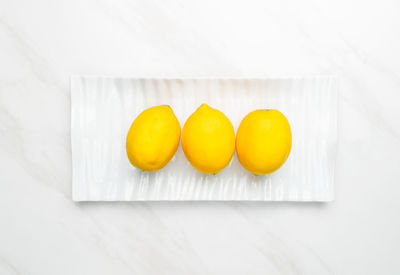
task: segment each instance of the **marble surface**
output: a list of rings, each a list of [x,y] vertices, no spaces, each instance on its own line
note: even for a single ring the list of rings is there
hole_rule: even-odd
[[[0,274],[295,274],[400,274],[400,231],[400,154],[400,2],[396,0],[213,1],[63,0],[0,0]],[[326,204],[310,203],[200,203],[75,203],[71,201],[70,101],[69,78],[71,74],[96,74],[101,75],[190,77],[197,76],[240,77],[288,74],[302,75],[334,73],[342,78],[339,99],[339,147],[337,155],[335,202]]]

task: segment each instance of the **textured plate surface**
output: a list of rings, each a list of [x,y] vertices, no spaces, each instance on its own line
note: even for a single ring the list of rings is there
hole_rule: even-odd
[[[337,132],[337,79],[331,76],[253,79],[146,79],[73,76],[71,80],[71,131],[73,174],[73,201],[124,201],[147,200],[244,200],[287,201],[331,201],[334,197],[334,172]],[[224,112],[232,122],[236,130],[242,118],[249,112],[255,109],[278,109],[285,114],[290,123],[293,136],[292,151],[286,163],[276,172],[270,175],[256,177],[242,168],[235,154],[228,167],[216,175],[206,175],[196,171],[186,159],[180,145],[177,153],[166,167],[156,172],[144,172],[132,167],[127,158],[125,148],[126,134],[135,117],[146,108],[157,105],[167,104],[172,107],[182,126],[187,118],[203,102]]]

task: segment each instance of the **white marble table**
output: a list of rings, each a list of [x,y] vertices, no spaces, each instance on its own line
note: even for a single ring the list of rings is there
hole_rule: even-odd
[[[398,0],[363,1],[333,0],[240,1],[82,0],[0,0],[0,274],[341,274],[400,274],[400,268],[400,110],[400,4]],[[72,203],[71,192],[70,100],[69,79],[70,74],[89,74],[127,76],[206,76],[237,77],[288,74],[303,75],[334,73],[342,78],[339,100],[339,145],[336,175],[336,201],[328,204],[291,203]]]

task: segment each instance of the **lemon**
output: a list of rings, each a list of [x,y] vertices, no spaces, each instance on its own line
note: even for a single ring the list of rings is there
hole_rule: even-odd
[[[149,108],[140,113],[133,122],[130,128],[127,136],[126,145],[127,154],[131,164],[140,169],[150,171],[161,169],[169,162],[176,152],[179,144],[181,130],[179,122],[170,106],[166,105],[162,105]]]
[[[220,111],[211,107],[206,104],[202,104],[187,120],[184,125],[182,132],[182,147],[186,157],[193,166],[198,170],[205,173],[215,174],[227,166],[232,158],[235,148],[235,134],[233,126],[227,117]]]
[[[289,123],[285,116],[278,110],[271,109],[269,110],[256,110],[250,113],[243,118],[237,131],[236,140],[236,149],[238,158],[240,162],[244,167],[255,175],[267,174],[275,171],[281,167],[288,157],[291,149],[292,137]]]

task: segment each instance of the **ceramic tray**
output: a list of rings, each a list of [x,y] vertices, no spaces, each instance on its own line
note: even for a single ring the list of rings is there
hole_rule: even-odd
[[[331,201],[334,197],[334,171],[337,135],[337,80],[334,76],[269,78],[261,79],[148,79],[81,76],[72,76],[71,81],[71,132],[73,175],[72,190],[73,201],[143,201],[174,200],[248,200],[271,201]],[[233,124],[236,130],[242,118],[251,111],[257,109],[279,109],[288,119],[292,130],[293,140],[291,153],[286,163],[277,172],[264,176],[254,176],[243,168],[234,155],[230,165],[216,175],[206,175],[195,170],[186,159],[180,145],[177,153],[167,166],[157,172],[144,172],[133,167],[129,162],[125,150],[126,134],[135,117],[146,108],[157,105],[167,104],[172,107],[182,126],[188,116],[196,110],[203,102],[224,112]]]

